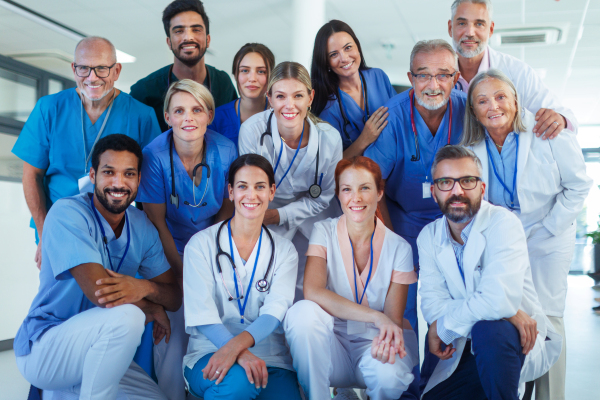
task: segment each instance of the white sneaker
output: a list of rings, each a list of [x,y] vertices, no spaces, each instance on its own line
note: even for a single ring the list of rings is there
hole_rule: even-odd
[[[337,393],[335,397],[332,399],[337,400],[361,400],[361,399],[358,395],[354,389],[348,388],[337,388]]]

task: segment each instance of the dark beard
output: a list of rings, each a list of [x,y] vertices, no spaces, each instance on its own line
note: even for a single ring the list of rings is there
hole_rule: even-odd
[[[447,219],[455,223],[464,223],[471,220],[475,216],[479,210],[481,205],[481,199],[480,197],[476,203],[471,203],[471,200],[469,198],[461,196],[453,195],[443,203],[438,200],[442,212]],[[455,202],[455,201],[464,202],[468,207],[463,211],[454,209],[450,207],[450,203]]]
[[[133,193],[129,190],[106,188],[102,192],[95,186],[94,194],[98,200],[101,205],[108,211],[114,214],[119,214],[125,211],[133,201],[137,195],[137,191]],[[124,197],[124,202],[119,205],[113,205],[107,200],[106,193],[110,191],[114,192],[127,193],[129,194]]]
[[[198,56],[194,57],[186,57],[184,58],[181,54],[181,50],[179,49],[176,50],[172,48],[171,49],[174,55],[178,60],[189,68],[191,68],[198,64],[198,63],[204,56],[206,52],[206,48],[205,46],[203,50],[198,44],[199,50],[200,52]],[[187,44],[191,44],[189,43],[183,43],[180,47],[180,49],[183,45]]]

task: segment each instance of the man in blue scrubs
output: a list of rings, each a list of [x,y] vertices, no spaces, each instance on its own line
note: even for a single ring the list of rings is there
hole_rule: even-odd
[[[89,182],[90,160],[94,144],[102,137],[116,133],[122,133],[132,138],[143,147],[161,133],[153,110],[113,87],[119,76],[122,64],[117,63],[115,48],[107,39],[96,37],[82,39],[76,46],[72,68],[77,87],[41,98],[30,115],[11,152],[24,161],[23,172],[23,184],[25,197],[32,216],[31,226],[36,229],[36,240],[42,237],[44,222],[49,209],[58,199],[91,190]],[[39,269],[41,261],[41,240],[36,255],[36,261]]]
[[[45,397],[55,395],[61,398],[65,392],[79,394],[81,399],[113,399],[124,393],[130,399],[166,399],[152,380],[132,360],[141,338],[145,322],[155,321],[154,335],[156,342],[170,335],[170,323],[164,310],[176,311],[182,303],[182,292],[165,257],[158,232],[142,211],[130,206],[137,194],[142,160],[141,148],[132,138],[116,133],[100,140],[93,151],[90,178],[95,185],[94,191],[59,200],[48,213],[43,233],[42,262],[39,291],[14,341],[16,360],[20,371],[29,382],[43,390],[62,393],[45,393]],[[138,272],[144,279],[133,278]]]
[[[415,267],[418,272],[418,254],[416,240],[423,227],[441,216],[439,208],[431,196],[430,187],[432,180],[430,171],[434,156],[439,149],[447,144],[458,144],[462,131],[466,95],[452,89],[459,76],[456,54],[451,46],[443,40],[419,41],[412,50],[410,66],[411,70],[408,74],[412,89],[396,95],[386,105],[389,109],[388,124],[379,137],[365,152],[365,156],[369,157],[378,163],[386,180],[386,200],[379,203],[386,225],[409,242],[412,248]],[[410,286],[405,316],[417,332],[417,312],[416,307],[417,283]]]
[[[174,63],[157,70],[134,84],[131,88],[131,96],[154,109],[162,132],[169,129],[164,119],[163,107],[164,97],[171,83],[181,79],[191,79],[206,86],[213,96],[216,108],[230,102],[238,97],[230,77],[226,72],[205,64],[205,54],[210,45],[209,19],[200,0],[175,0],[164,9],[162,20],[167,37],[166,42],[174,56]]]

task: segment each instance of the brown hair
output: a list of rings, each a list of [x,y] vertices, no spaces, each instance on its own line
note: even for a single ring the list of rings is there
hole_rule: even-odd
[[[275,65],[275,58],[273,54],[270,49],[266,46],[262,44],[258,43],[247,43],[241,47],[235,55],[233,60],[232,69],[232,73],[235,78],[237,83],[239,72],[239,66],[241,62],[246,55],[250,53],[255,53],[259,54],[262,58],[264,62],[267,69],[267,82],[268,82],[270,74],[273,69]]]
[[[357,169],[361,168],[371,173],[375,182],[377,191],[378,193],[384,191],[385,187],[385,182],[382,176],[381,170],[377,163],[365,156],[356,156],[349,159],[343,159],[337,163],[335,171],[335,186],[336,190],[335,193],[339,196],[340,187],[339,182],[340,175],[349,168],[353,168]],[[383,221],[382,215],[378,205],[375,213],[376,217]]]

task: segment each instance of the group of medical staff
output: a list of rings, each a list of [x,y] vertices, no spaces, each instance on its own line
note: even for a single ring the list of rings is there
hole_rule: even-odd
[[[40,99],[12,151],[25,161],[23,184],[39,244],[36,260],[41,267],[41,289],[15,341],[17,359],[31,356],[32,346],[55,328],[33,329],[33,322],[50,318],[53,326],[93,307],[94,300],[66,314],[53,312],[51,305],[70,298],[57,293],[56,283],[78,277],[50,264],[61,233],[43,225],[50,209],[67,207],[59,199],[74,195],[96,215],[99,167],[98,145],[111,134],[125,133],[143,148],[136,201],[143,210],[124,211],[126,225],[147,217],[183,298],[181,308],[165,307],[168,326],[155,317],[154,338],[169,333],[153,347],[153,368],[162,396],[146,394],[147,398],[185,399],[186,393],[206,399],[300,398],[299,385],[308,399],[330,399],[330,386],[336,388],[336,399],[356,399],[352,388],[363,388],[371,399],[421,398],[418,348],[417,297],[419,258],[417,239],[423,228],[443,215],[432,194],[434,157],[443,146],[459,144],[473,149],[484,165],[481,180],[487,184],[486,200],[517,215],[525,229],[533,282],[544,312],[562,338],[568,267],[574,251],[575,219],[591,185],[576,138],[577,120],[526,64],[486,46],[494,27],[490,0],[455,0],[447,27],[454,46],[440,39],[417,42],[410,57],[410,90],[397,94],[383,70],[367,67],[358,38],[348,24],[334,19],[324,25],[316,35],[310,76],[306,67],[294,62],[275,63],[275,55],[263,44],[247,43],[235,55],[232,68],[239,99],[226,73],[204,63],[203,55],[210,42],[208,18],[199,0],[175,0],[164,10],[163,21],[174,62],[134,84],[130,96],[112,87],[122,67],[114,59],[114,47],[105,38],[86,38],[77,45],[73,69],[78,87]],[[535,376],[537,399],[564,399],[565,340],[560,360],[543,376]],[[109,264],[98,262],[116,274],[129,249],[139,251],[126,226],[127,246],[110,252],[102,229]],[[129,269],[119,272],[151,280],[164,265],[154,271]],[[94,391],[75,382],[75,392],[83,398],[99,398]],[[84,222],[62,215],[61,229]],[[45,398],[66,388],[47,384]],[[114,229],[108,220],[97,224],[104,230]],[[116,188],[109,199],[119,198]],[[100,220],[86,219],[88,225]]]

